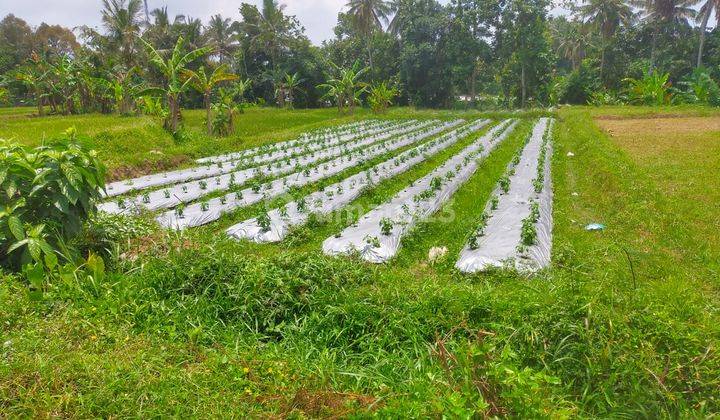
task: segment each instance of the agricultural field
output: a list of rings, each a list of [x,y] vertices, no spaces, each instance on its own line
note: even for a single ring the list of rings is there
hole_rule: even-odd
[[[720,110],[688,105],[676,107],[561,107],[557,110],[494,113],[418,110],[400,107],[378,116],[361,109],[353,116],[339,117],[335,109],[287,110],[250,107],[237,118],[237,133],[221,139],[205,135],[202,111],[184,111],[186,138],[173,139],[154,118],[88,115],[33,117],[28,109],[0,109],[0,137],[35,147],[72,127],[82,145],[95,149],[108,168],[109,183],[96,216],[74,244],[96,258],[88,258],[87,275],[64,274],[37,294],[20,274],[5,273],[0,284],[0,417],[230,417],[397,417],[714,417],[720,412],[720,312],[718,307],[720,259]],[[600,232],[585,229],[593,222],[605,226]]]

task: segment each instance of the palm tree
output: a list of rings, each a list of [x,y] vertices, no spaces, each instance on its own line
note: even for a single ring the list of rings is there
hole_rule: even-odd
[[[697,11],[692,7],[699,3],[699,0],[629,0],[630,5],[640,8],[642,11],[642,19],[654,26],[654,29],[651,48],[651,66],[650,71],[654,69],[656,58],[656,51],[657,39],[660,34],[661,26],[672,25],[690,24],[690,20],[696,17]]]
[[[706,1],[701,8],[699,14],[702,18],[700,29],[700,39],[698,51],[697,64],[698,69],[702,66],[702,60],[707,26],[711,15],[715,13],[717,22],[720,26],[720,0],[706,0]]]
[[[150,62],[162,73],[166,80],[165,87],[146,90],[146,92],[161,92],[166,98],[169,113],[165,123],[165,128],[173,133],[177,132],[178,126],[180,119],[180,97],[182,93],[186,91],[192,80],[181,78],[182,74],[185,70],[187,65],[199,58],[212,52],[212,47],[207,47],[195,49],[187,53],[183,52],[184,40],[181,36],[172,51],[170,58],[166,59],[163,55],[144,39],[140,38],[141,42],[146,46],[148,53]],[[141,92],[140,96],[144,96]]]
[[[142,20],[141,15],[143,6],[141,0],[103,0],[102,21],[108,33],[110,41],[118,48],[125,64],[130,68],[135,56],[135,42],[138,37]]]
[[[585,49],[590,43],[586,32],[580,22],[574,21],[569,22],[564,19],[556,19],[551,22],[551,30],[554,46],[559,56],[571,62],[572,70],[577,70],[585,54]]]
[[[190,86],[203,95],[204,105],[206,109],[206,122],[208,135],[212,135],[213,132],[211,111],[212,107],[211,95],[214,88],[222,82],[238,80],[238,76],[229,72],[227,66],[222,65],[214,69],[213,73],[207,74],[204,66],[200,67],[197,72],[187,69],[182,72],[184,78],[190,81]]]
[[[265,51],[270,58],[272,68],[276,73],[278,70],[279,58],[281,51],[284,47],[288,38],[289,23],[283,13],[285,6],[278,4],[276,0],[263,0],[263,6],[262,11],[259,16],[259,22],[249,25],[253,34],[250,41],[258,51]]]
[[[367,43],[368,56],[370,68],[373,69],[372,42],[372,34],[377,30],[382,30],[383,23],[388,24],[388,17],[392,11],[392,7],[387,0],[349,0],[347,4],[349,8],[349,13],[354,19],[356,25],[365,38]]]
[[[235,30],[235,26],[230,18],[224,18],[220,15],[215,15],[210,20],[205,29],[205,35],[206,39],[210,45],[214,46],[216,52],[219,56],[221,62],[226,62],[231,58],[236,46],[234,34]]]
[[[579,12],[584,22],[588,23],[594,26],[599,30],[601,37],[601,52],[600,77],[602,78],[605,61],[605,53],[608,42],[615,34],[620,25],[629,25],[634,18],[634,14],[630,5],[624,0],[585,0],[587,4],[583,4],[579,9]]]

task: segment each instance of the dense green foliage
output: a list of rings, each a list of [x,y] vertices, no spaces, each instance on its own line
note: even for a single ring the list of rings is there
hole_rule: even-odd
[[[34,29],[11,14],[0,23],[0,51],[11,51],[0,64],[2,101],[34,102],[42,116],[48,105],[53,113],[112,112],[128,114],[137,109],[163,116],[173,132],[180,122],[179,107],[204,108],[210,115],[213,103],[221,100],[217,89],[175,93],[188,79],[155,65],[169,58],[158,56],[157,51],[175,51],[176,58],[192,58],[181,64],[188,76],[202,69],[209,75],[218,68],[252,82],[246,96],[251,102],[303,108],[325,105],[351,106],[354,101],[327,92],[328,81],[342,79],[341,70],[368,68],[356,82],[397,84],[400,103],[426,107],[452,107],[460,97],[468,105],[500,107],[541,106],[560,104],[697,102],[714,103],[703,95],[693,95],[689,89],[681,89],[687,79],[697,80],[700,69],[710,81],[720,78],[720,32],[712,28],[718,6],[717,0],[660,1],[592,0],[565,3],[561,16],[551,16],[548,0],[454,0],[444,5],[436,0],[352,0],[338,17],[334,38],[317,47],[309,41],[298,18],[286,15],[283,6],[275,0],[263,0],[261,7],[243,3],[234,17],[215,16],[206,23],[179,15],[173,21],[165,8],[153,10],[147,23],[139,0],[114,1],[102,3],[103,31],[81,27],[81,44],[69,30],[44,24]],[[667,76],[668,96],[650,101],[631,80],[639,81],[649,75]],[[147,109],[153,98],[146,87],[163,86],[167,114]],[[369,101],[368,92],[358,92],[357,103]],[[213,117],[206,118],[209,133]],[[204,54],[185,55],[194,50]]]
[[[5,143],[0,144],[0,188],[2,192],[0,199],[0,266],[16,269],[32,262],[54,266],[57,262],[58,244],[74,237],[80,232],[83,224],[95,211],[95,205],[104,186],[105,169],[94,151],[88,151],[74,141],[71,134],[69,140],[29,150],[19,144]]]

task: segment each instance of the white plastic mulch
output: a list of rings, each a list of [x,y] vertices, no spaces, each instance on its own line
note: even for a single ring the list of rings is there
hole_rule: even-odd
[[[506,122],[495,127],[485,135],[426,176],[418,180],[398,194],[388,202],[374,209],[365,215],[354,225],[347,228],[339,234],[324,241],[323,250],[326,254],[333,255],[358,253],[366,262],[381,263],[387,261],[398,253],[402,237],[420,220],[433,214],[456,192],[458,188],[470,178],[479,165],[478,161],[484,158],[513,131],[517,122]]]
[[[271,178],[294,172],[309,165],[331,158],[339,156],[348,151],[360,149],[387,139],[395,135],[407,133],[424,128],[432,124],[431,122],[415,122],[411,124],[405,124],[395,127],[387,127],[383,133],[376,133],[359,140],[312,152],[295,158],[273,162],[260,166],[235,171],[222,175],[177,184],[161,190],[153,191],[133,197],[119,199],[101,204],[99,208],[102,212],[113,213],[131,213],[142,209],[153,210],[172,208],[182,203],[188,203],[215,192],[228,190],[235,185],[242,185],[253,179],[261,176]]]
[[[105,193],[105,197],[116,197],[130,192],[193,180],[206,178],[232,172],[243,167],[258,165],[295,156],[300,153],[306,153],[333,145],[344,143],[383,132],[393,127],[397,123],[375,122],[374,123],[357,127],[347,132],[343,131],[335,136],[309,137],[302,143],[298,140],[270,146],[266,145],[240,153],[236,160],[214,162],[201,160],[204,165],[185,169],[166,172],[115,182],[108,184]],[[406,125],[414,123],[410,121],[396,125]]]
[[[282,208],[269,211],[264,222],[265,226],[261,226],[257,218],[250,219],[229,228],[227,232],[232,238],[249,240],[257,243],[276,242],[283,240],[294,226],[299,226],[305,224],[312,213],[319,214],[329,214],[346,206],[358,197],[362,192],[386,179],[391,178],[406,171],[431,156],[451,146],[461,139],[479,130],[488,124],[490,120],[478,120],[445,134],[422,145],[404,152],[363,172],[356,174],[316,192],[289,203]]]
[[[294,187],[300,187],[337,174],[345,170],[361,164],[367,160],[418,142],[456,125],[460,124],[462,120],[437,125],[434,129],[427,128],[421,131],[402,135],[331,160],[313,168],[309,168],[263,184],[258,190],[250,188],[207,201],[190,205],[185,208],[181,205],[173,211],[168,211],[160,215],[157,220],[161,225],[170,228],[181,229],[203,225],[218,219],[224,214],[239,208],[248,206],[280,195],[287,192]]]
[[[550,262],[552,242],[552,202],[551,161],[552,147],[548,140],[544,168],[544,181],[542,191],[537,193],[533,184],[538,175],[538,162],[543,142],[543,136],[552,124],[549,119],[543,118],[536,125],[510,180],[509,192],[501,195],[498,189],[499,199],[496,210],[492,211],[488,207],[485,211],[491,211],[483,235],[478,237],[477,249],[471,249],[466,246],[455,266],[462,272],[471,273],[487,270],[493,268],[513,268],[525,271],[535,271],[548,266]],[[535,200],[539,206],[540,215],[535,225],[537,236],[535,244],[528,247],[519,246],[521,242],[523,220],[531,214],[531,200]]]
[[[366,120],[358,122],[308,133],[301,134],[297,139],[264,145],[242,151],[201,158],[196,160],[197,163],[202,164],[236,160],[255,155],[260,154],[272,153],[278,151],[314,143],[322,142],[330,140],[345,141],[355,137],[362,132],[378,125],[388,124],[386,122],[375,120]]]

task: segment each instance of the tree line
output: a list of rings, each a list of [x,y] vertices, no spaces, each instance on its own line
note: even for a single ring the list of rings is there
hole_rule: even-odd
[[[66,28],[44,24],[34,28],[11,14],[0,21],[0,99],[8,103],[33,103],[41,113],[117,112],[127,114],[142,112],[163,117],[168,128],[174,131],[181,122],[180,107],[206,108],[209,131],[226,132],[232,127],[233,116],[247,103],[285,107],[337,106],[350,112],[363,101],[382,111],[395,99],[400,104],[428,107],[474,106],[507,108],[576,103],[621,103],[720,102],[716,81],[720,73],[720,35],[716,28],[720,0],[603,0],[567,1],[562,16],[551,16],[549,0],[453,0],[444,6],[435,0],[350,0],[338,16],[332,39],[313,46],[297,18],[288,14],[278,0],[263,0],[261,7],[242,2],[235,17],[213,16],[207,23],[184,15],[171,16],[166,6],[149,12],[141,0],[101,0],[102,28]]]

